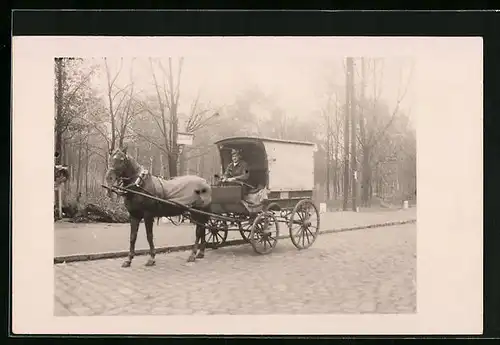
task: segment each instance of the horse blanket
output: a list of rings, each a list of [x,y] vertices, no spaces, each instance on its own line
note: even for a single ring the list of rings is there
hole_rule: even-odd
[[[155,193],[158,197],[188,206],[198,206],[203,207],[208,206],[211,202],[211,187],[205,179],[195,175],[185,175],[166,180],[156,177],[151,179]]]

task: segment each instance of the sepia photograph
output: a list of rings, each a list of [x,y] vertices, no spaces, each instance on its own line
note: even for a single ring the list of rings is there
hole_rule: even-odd
[[[240,59],[217,55],[207,60],[189,56],[153,58],[54,58],[55,162],[66,178],[57,182],[54,212],[55,284],[55,315],[283,314],[340,313],[416,313],[416,218],[417,198],[416,133],[412,110],[414,95],[412,80],[417,61],[411,57],[307,57]]]
[[[477,215],[472,207],[458,212],[457,195],[446,192],[454,185],[474,203],[463,181],[477,175],[474,162],[449,177],[452,158],[464,161],[476,153],[479,135],[481,64],[471,50],[455,60],[421,53],[426,44],[378,39],[379,45],[348,40],[237,38],[166,38],[102,39],[67,38],[44,46],[50,51],[37,68],[25,40],[17,74],[24,74],[26,91],[32,70],[44,71],[40,79],[39,107],[44,119],[33,117],[33,105],[17,93],[18,127],[23,118],[25,134],[43,125],[44,140],[36,140],[55,159],[52,167],[43,168],[43,176],[53,174],[53,188],[47,183],[39,195],[48,195],[37,213],[51,224],[41,231],[29,225],[34,217],[18,216],[20,229],[12,241],[19,257],[12,268],[26,273],[14,275],[14,291],[28,288],[26,283],[38,269],[20,256],[22,251],[48,253],[51,264],[36,282],[48,290],[36,298],[39,308],[17,297],[17,306],[42,311],[46,318],[53,318],[51,329],[75,330],[86,319],[94,328],[78,328],[78,333],[96,332],[98,327],[117,334],[124,333],[124,323],[98,317],[176,317],[179,325],[143,322],[133,324],[151,333],[199,328],[209,332],[257,332],[275,317],[309,317],[311,321],[288,321],[289,332],[324,332],[328,324],[341,334],[393,332],[419,333],[433,321],[418,323],[438,309],[443,315],[461,315],[456,325],[467,325],[467,312],[478,299],[481,274],[475,261],[462,256],[464,246],[478,249],[483,235],[456,228],[470,223],[458,219],[450,226],[439,213],[451,212],[472,221]],[[27,154],[31,139],[24,134],[16,155]],[[189,323],[197,318],[219,325],[215,328]],[[471,296],[471,303],[453,304],[459,294]],[[23,312],[26,325],[42,317]],[[467,82],[452,81],[459,69]],[[43,239],[26,242],[37,231]],[[458,283],[451,293],[446,279]],[[450,42],[448,50],[465,51]],[[456,100],[453,111],[444,108]],[[247,317],[243,323],[232,316]]]

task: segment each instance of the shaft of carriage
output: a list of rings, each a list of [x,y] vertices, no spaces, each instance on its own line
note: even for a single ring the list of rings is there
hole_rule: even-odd
[[[223,177],[213,176],[221,181],[211,185],[211,197],[210,212],[198,209],[133,189],[118,187],[113,191],[120,193],[132,193],[183,209],[190,222],[202,227],[205,232],[207,246],[215,249],[225,245],[229,232],[238,231],[245,242],[249,242],[258,254],[269,254],[276,246],[279,238],[289,237],[296,248],[303,249],[310,247],[318,237],[320,221],[318,209],[311,199],[314,186],[314,169],[313,154],[316,146],[312,143],[250,137],[232,137],[215,142],[220,153],[221,167],[224,172]],[[244,163],[246,180],[242,181],[227,176],[228,172],[237,169],[239,163],[233,157],[235,152]],[[280,227],[283,224],[288,227],[288,236],[280,236]],[[208,217],[208,221],[202,224],[196,221],[196,216]],[[294,160],[286,159],[292,151],[294,155]],[[225,184],[228,180],[234,184]]]

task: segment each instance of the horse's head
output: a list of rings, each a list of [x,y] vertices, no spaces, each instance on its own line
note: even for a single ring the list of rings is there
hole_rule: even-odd
[[[117,182],[119,178],[124,177],[128,177],[127,173],[131,165],[130,158],[127,153],[127,148],[126,146],[122,148],[118,148],[111,153],[109,159],[109,164],[108,169],[105,176],[105,181],[107,186],[109,187],[113,186]],[[107,194],[110,198],[112,194],[110,190],[107,190]]]
[[[199,184],[195,190],[196,197],[195,201],[194,206],[202,207],[203,208],[209,206],[212,201],[212,190],[209,184],[205,181],[204,181]]]
[[[130,158],[127,153],[127,147],[123,147],[125,148],[118,148],[113,152],[110,155],[109,164],[109,168],[117,172],[120,176],[125,172],[127,168],[130,163],[129,160]]]

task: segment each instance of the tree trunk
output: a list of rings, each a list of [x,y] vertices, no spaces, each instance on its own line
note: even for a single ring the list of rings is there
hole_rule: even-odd
[[[165,168],[163,159],[163,155],[164,154],[160,153],[160,176],[161,178],[165,178]]]
[[[70,182],[74,181],[75,177],[74,170],[73,153],[70,149],[65,142],[64,138],[64,134],[62,137],[62,154],[63,158],[61,163],[69,167],[70,175]],[[67,196],[70,192],[71,188],[71,183],[65,183],[64,186],[63,194],[63,198]]]
[[[81,184],[82,156],[82,150],[83,142],[81,138],[79,142],[78,155],[77,171],[76,182],[76,196],[78,196],[80,192]]]
[[[343,189],[343,210],[347,211],[348,207],[349,193],[349,158],[349,128],[350,114],[351,110],[350,103],[351,81],[349,68],[347,68],[346,73],[346,101],[344,127],[344,166]]]
[[[86,155],[85,174],[85,200],[87,200],[88,196],[88,184],[89,166],[89,149],[88,138],[87,136],[86,145]]]
[[[371,180],[369,186],[369,205],[371,205],[371,200],[373,196],[373,180]]]
[[[357,167],[357,149],[356,145],[357,141],[357,120],[356,113],[357,113],[355,96],[354,83],[354,63],[353,58],[348,58],[347,67],[349,71],[350,81],[350,94],[349,92],[350,100],[351,129],[351,150],[352,192],[352,209],[355,213],[358,207],[357,202],[358,191],[357,190],[357,174],[358,176]]]
[[[171,132],[170,139],[171,137],[170,149],[171,147],[169,158],[169,168],[170,178],[176,177],[178,174],[177,166],[179,161],[180,146],[177,144],[178,130],[177,102],[172,102],[170,114]]]
[[[334,199],[337,200],[339,195],[339,183],[338,164],[338,145],[335,149],[335,156],[333,176],[333,187]]]
[[[201,171],[201,162],[202,158],[200,155],[197,159],[196,168],[196,175],[201,176],[203,176],[203,173]]]
[[[204,177],[205,176],[207,175],[205,171],[205,156],[200,156],[199,159],[200,159],[199,170],[200,175]]]
[[[63,77],[64,69],[63,62],[62,58],[55,58],[56,67],[57,93],[56,116],[56,124],[55,147],[55,151],[60,154],[56,159],[56,164],[62,164],[63,160],[62,154],[63,146],[62,129],[60,125],[62,121],[63,115],[63,102],[64,90],[63,86],[64,82],[64,75]]]
[[[168,154],[168,164],[169,178],[172,178],[177,176],[177,154],[172,152]]]
[[[361,184],[362,194],[361,196],[362,200],[362,205],[366,207],[370,206],[371,193],[372,187],[371,177],[370,156],[371,152],[367,142],[365,124],[365,119],[364,112],[366,101],[365,97],[366,77],[366,67],[364,58],[361,58],[361,93],[360,91],[361,104],[359,116],[359,120],[360,132],[362,147],[363,155],[362,168],[362,180]]]
[[[186,148],[187,147],[183,146],[180,153],[179,154],[179,169],[178,174],[181,175],[185,175],[187,170],[186,150]]]
[[[55,150],[58,154],[58,157],[56,157],[55,163],[59,165],[62,164],[62,158],[63,145],[62,134],[59,129],[56,134],[55,141]]]
[[[331,147],[330,142],[331,135],[330,132],[330,127],[328,123],[327,130],[327,140],[326,147],[327,145],[326,156],[326,177],[325,181],[326,187],[326,200],[329,201],[331,197],[330,194],[330,185],[331,181],[330,178],[331,174],[330,171],[331,165],[331,161],[330,157],[331,155],[330,151]]]
[[[363,150],[362,173],[362,199],[363,205],[367,207],[370,206],[371,192],[371,178],[370,155],[370,150],[366,145]]]

